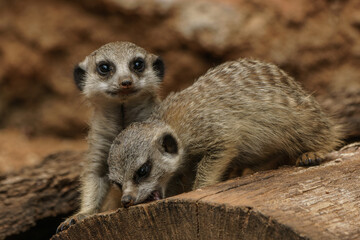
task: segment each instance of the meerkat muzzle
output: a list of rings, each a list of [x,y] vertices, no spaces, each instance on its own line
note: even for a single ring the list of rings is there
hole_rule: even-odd
[[[126,208],[131,206],[134,205],[134,199],[133,197],[129,195],[126,195],[122,197],[121,201],[124,207]]]
[[[127,89],[132,88],[132,81],[128,80],[123,81],[121,82],[121,86],[123,89]]]

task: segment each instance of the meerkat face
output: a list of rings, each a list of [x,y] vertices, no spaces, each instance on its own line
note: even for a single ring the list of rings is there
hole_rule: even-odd
[[[161,58],[147,52],[143,49],[132,43],[126,42],[112,42],[101,47],[88,56],[74,68],[74,79],[77,86],[84,94],[89,99],[94,99],[99,100],[103,99],[118,102],[125,102],[132,98],[143,94],[157,92],[164,75],[164,65]]]
[[[122,201],[123,205],[127,207],[132,205],[161,199],[165,197],[165,193],[168,182],[180,166],[180,159],[183,151],[180,146],[178,141],[171,129],[167,128],[160,128],[150,124],[134,124],[120,134],[114,142],[111,148],[108,161],[109,167],[109,179],[117,185],[121,186],[123,194]]]

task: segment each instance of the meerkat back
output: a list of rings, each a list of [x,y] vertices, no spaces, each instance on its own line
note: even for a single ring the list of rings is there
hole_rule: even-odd
[[[241,168],[264,169],[286,163],[301,165],[317,165],[325,153],[339,146],[341,133],[339,129],[321,109],[313,97],[302,89],[300,85],[275,65],[247,59],[241,59],[236,61],[227,62],[211,69],[191,86],[181,92],[170,94],[160,105],[146,122],[132,125],[118,136],[111,148],[109,159],[109,176],[110,180],[121,185],[124,193],[122,200],[125,206],[162,198],[173,183],[171,179],[186,172],[196,164],[195,176],[189,176],[192,181],[192,190],[223,181],[231,169],[235,167]]]
[[[275,65],[254,60],[244,59],[225,63],[210,70],[196,81],[192,86],[179,93],[174,94],[165,99],[162,105],[163,109],[159,116],[175,130],[190,145],[199,150],[212,148],[217,149],[223,147],[221,143],[230,144],[235,144],[234,148],[238,149],[239,156],[246,162],[249,155],[249,165],[256,165],[256,158],[261,159],[275,154],[284,155],[292,160],[297,159],[300,152],[312,152],[320,150],[327,152],[339,145],[341,133],[336,125],[322,110],[314,98],[309,94],[293,79]]]

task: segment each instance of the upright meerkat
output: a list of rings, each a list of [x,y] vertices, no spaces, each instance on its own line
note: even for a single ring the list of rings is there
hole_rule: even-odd
[[[131,125],[116,138],[111,148],[108,160],[109,168],[109,179],[123,189],[122,203],[126,206],[163,198],[171,190],[167,187],[177,175],[184,175],[192,179],[192,190],[217,183],[225,178],[233,166],[244,168],[261,169],[268,165],[290,163],[300,165],[309,165],[318,164],[324,153],[332,150],[340,144],[340,132],[333,122],[323,113],[315,99],[304,91],[300,85],[275,65],[247,59],[241,59],[236,61],[227,62],[210,70],[191,86],[180,92],[171,94],[158,106],[149,119],[142,123],[135,123]]]
[[[75,67],[74,72],[74,79],[77,86],[83,93],[93,109],[93,112],[90,123],[90,131],[88,136],[89,148],[85,170],[81,178],[81,204],[79,212],[66,220],[59,226],[58,231],[62,230],[79,220],[92,214],[99,212],[103,204],[106,195],[109,189],[108,171],[107,160],[110,147],[115,137],[125,128],[131,123],[145,120],[150,114],[159,102],[158,94],[159,86],[163,79],[164,73],[164,66],[163,62],[159,57],[147,52],[142,48],[130,42],[114,42],[105,45],[93,52]]]

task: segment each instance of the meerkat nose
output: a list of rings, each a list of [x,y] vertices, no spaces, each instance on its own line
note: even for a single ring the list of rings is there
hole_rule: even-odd
[[[121,201],[124,207],[126,208],[131,206],[134,205],[134,198],[133,200],[132,196],[128,195],[126,195],[122,197]]]
[[[121,82],[121,84],[122,88],[126,89],[131,87],[132,85],[132,81],[128,80],[125,80]]]

